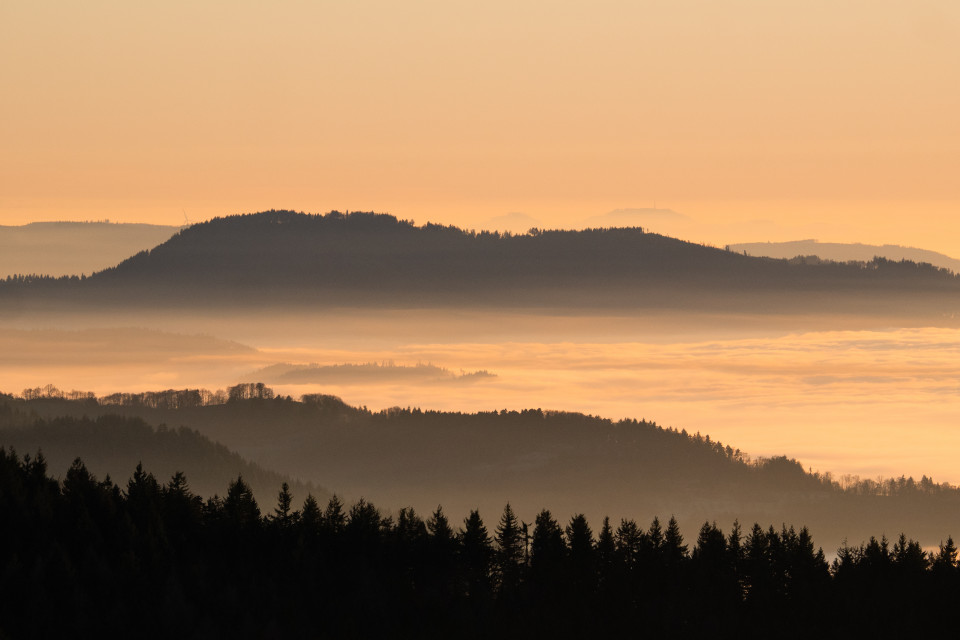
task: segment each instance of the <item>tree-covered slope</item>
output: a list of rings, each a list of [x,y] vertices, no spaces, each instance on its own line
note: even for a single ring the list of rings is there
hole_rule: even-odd
[[[50,478],[42,458],[24,458],[0,449],[0,636],[14,638],[78,636],[103,638],[128,637],[132,628],[146,638],[234,638],[572,638],[649,636],[678,638],[729,637],[751,638],[950,637],[960,585],[956,546],[950,538],[929,553],[907,535],[871,537],[867,543],[841,546],[832,564],[806,527],[703,523],[698,528],[682,529],[675,518],[639,523],[631,516],[592,522],[581,513],[565,516],[541,507],[529,524],[508,504],[498,511],[455,514],[437,506],[427,519],[407,507],[392,517],[364,499],[347,506],[335,497],[324,504],[310,497],[299,501],[284,485],[273,504],[258,503],[242,479],[231,481],[222,498],[200,500],[177,477],[165,484],[139,466],[126,483],[98,478],[78,459],[60,481]]]
[[[960,281],[950,273],[929,266],[880,260],[864,265],[801,265],[744,255],[629,228],[574,231],[536,231],[521,235],[469,232],[453,227],[429,224],[420,226],[385,215],[366,213],[308,215],[282,210],[249,215],[229,216],[190,226],[163,244],[83,280],[22,279],[5,283],[0,294],[17,301],[41,298],[92,304],[130,304],[152,300],[168,304],[253,306],[280,303],[305,306],[344,305],[498,304],[515,306],[632,307],[660,306],[726,308],[759,304],[754,298],[761,295],[767,308],[801,308],[813,305],[853,308],[850,295],[914,301],[922,295],[960,292]]]
[[[705,520],[732,521],[804,522],[827,543],[861,539],[877,531],[891,535],[908,529],[929,545],[940,541],[935,537],[960,530],[960,490],[925,479],[902,478],[880,483],[865,481],[843,489],[827,476],[807,473],[798,462],[783,457],[753,462],[741,452],[700,435],[667,429],[646,421],[615,421],[579,414],[536,410],[456,413],[398,409],[376,412],[350,407],[329,396],[306,397],[302,402],[271,396],[264,386],[259,395],[234,393],[233,398],[181,404],[150,402],[135,396],[83,401],[44,398],[11,401],[42,416],[118,414],[141,418],[153,424],[185,425],[266,467],[312,481],[352,498],[365,496],[391,507],[412,504],[423,512],[439,503],[460,512],[479,507],[491,510],[509,500],[520,510],[533,510],[544,503],[561,512],[585,511],[593,520],[612,513],[644,518],[660,513],[674,513],[686,527]]]
[[[246,460],[236,453],[193,430],[183,427],[169,428],[165,425],[154,427],[138,418],[106,414],[91,419],[80,412],[44,420],[0,402],[0,445],[24,454],[36,455],[38,451],[42,452],[53,476],[62,476],[77,457],[81,457],[92,472],[102,477],[124,478],[130,475],[139,462],[150,469],[165,481],[179,471],[185,475],[191,489],[200,496],[208,496],[223,492],[226,483],[240,475],[248,482],[259,499],[272,500],[281,484],[287,480],[301,496],[310,491],[320,498],[329,497],[328,492],[312,483],[291,480],[289,476],[269,470],[258,464]]]

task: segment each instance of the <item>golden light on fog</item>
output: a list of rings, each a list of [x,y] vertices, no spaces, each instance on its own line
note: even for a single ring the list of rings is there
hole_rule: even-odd
[[[674,330],[639,328],[631,341],[622,337],[629,321],[605,318],[563,318],[457,314],[446,318],[438,311],[435,326],[414,314],[382,314],[380,318],[344,315],[271,326],[223,325],[224,333],[247,333],[256,349],[214,338],[140,330],[38,331],[9,332],[1,339],[6,365],[0,375],[0,389],[9,392],[46,384],[103,394],[190,387],[220,389],[244,381],[264,380],[280,394],[328,393],[373,409],[406,406],[455,411],[480,411],[534,407],[581,412],[613,418],[643,418],[680,429],[707,434],[755,456],[788,454],[817,470],[868,477],[929,474],[941,481],[960,482],[955,462],[960,442],[955,426],[960,404],[960,329],[914,329],[788,333],[773,330],[762,337],[743,337],[731,326],[681,335]],[[397,365],[393,375],[333,375],[316,384],[271,383],[261,368],[282,362],[323,366],[374,363]],[[467,342],[461,332],[475,324],[491,324],[490,342]],[[426,362],[447,370],[448,376],[426,377],[407,374]],[[544,343],[529,340],[535,324],[549,341]],[[457,374],[487,371],[494,376],[456,378]],[[597,342],[597,332],[611,335],[610,339]]]

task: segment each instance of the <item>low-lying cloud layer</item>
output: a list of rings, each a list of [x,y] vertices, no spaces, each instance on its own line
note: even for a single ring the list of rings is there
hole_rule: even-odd
[[[442,343],[422,339],[430,332],[397,331],[402,338],[369,343],[344,341],[326,349],[320,339],[306,347],[291,348],[262,337],[254,346],[210,337],[139,329],[70,331],[9,331],[0,336],[0,389],[11,392],[52,383],[61,388],[107,393],[183,387],[220,388],[258,377],[284,396],[323,392],[372,409],[401,406],[463,411],[534,408],[577,411],[604,416],[644,418],[693,432],[699,431],[755,455],[793,455],[814,469],[867,476],[932,475],[939,480],[960,481],[954,460],[960,452],[960,432],[955,428],[960,409],[960,329],[912,329],[774,334],[758,338],[651,335],[635,341],[596,341],[596,332],[552,332],[546,326],[542,334],[551,341],[530,341],[531,331],[522,332],[522,340],[470,341],[446,334]]]

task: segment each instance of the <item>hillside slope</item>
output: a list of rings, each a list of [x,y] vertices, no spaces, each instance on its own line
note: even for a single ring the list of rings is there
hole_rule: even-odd
[[[39,299],[57,303],[128,307],[134,304],[259,307],[282,304],[302,307],[359,306],[490,305],[521,307],[554,306],[579,308],[646,307],[775,311],[822,309],[853,310],[954,307],[953,296],[960,293],[960,280],[948,272],[921,265],[880,260],[864,265],[802,265],[748,256],[649,233],[638,228],[573,231],[538,231],[523,235],[479,234],[432,224],[420,226],[385,215],[363,213],[314,215],[274,211],[218,219],[188,227],[166,242],[85,279],[9,281],[0,286],[0,296],[18,305]]]
[[[157,475],[160,482],[167,482],[177,470],[184,473],[192,491],[201,496],[223,495],[229,483],[242,475],[264,507],[272,508],[281,485],[285,481],[289,482],[293,492],[303,498],[310,492],[320,499],[328,498],[330,494],[312,483],[292,480],[288,475],[277,473],[244,459],[236,453],[193,430],[184,428],[152,427],[139,418],[105,414],[89,419],[81,409],[64,416],[43,420],[4,401],[0,406],[0,446],[25,454],[35,455],[40,450],[46,459],[51,473],[56,477],[65,473],[75,458],[80,457],[91,472],[102,478],[107,475],[118,481],[129,477],[138,463]]]
[[[534,410],[467,414],[398,409],[375,413],[347,406],[330,396],[312,396],[300,402],[282,398],[245,398],[214,404],[165,408],[145,405],[133,398],[94,402],[41,399],[17,402],[42,416],[118,414],[194,429],[264,466],[319,483],[353,499],[363,496],[394,509],[409,504],[426,513],[438,504],[455,513],[477,508],[496,513],[509,500],[522,515],[546,507],[561,513],[585,512],[595,522],[606,515],[647,519],[657,514],[674,513],[685,526],[696,528],[706,520],[808,524],[827,546],[883,531],[891,537],[908,530],[928,544],[936,544],[945,532],[960,531],[960,491],[924,479],[916,482],[903,478],[881,484],[865,482],[843,489],[827,477],[806,473],[797,462],[780,457],[756,464],[736,450],[703,437],[662,428],[650,422],[629,420],[615,422],[585,415]]]

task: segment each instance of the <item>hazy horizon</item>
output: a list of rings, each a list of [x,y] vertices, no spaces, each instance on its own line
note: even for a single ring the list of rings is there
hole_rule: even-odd
[[[397,406],[456,412],[538,408],[652,422],[713,437],[757,457],[787,455],[820,472],[868,477],[925,476],[960,484],[953,460],[960,449],[952,425],[960,404],[960,374],[951,357],[960,347],[960,321],[949,298],[940,307],[924,310],[913,289],[877,289],[860,301],[854,288],[833,289],[831,271],[754,259],[641,234],[559,234],[545,246],[536,233],[519,245],[507,239],[415,229],[392,218],[367,215],[312,217],[272,211],[253,218],[235,217],[181,232],[169,252],[143,257],[121,276],[119,295],[89,305],[53,298],[34,308],[19,294],[9,296],[2,316],[0,390],[10,393],[47,385],[102,395],[181,388],[225,388],[241,382],[265,382],[283,395],[333,394],[352,405],[381,409]],[[618,270],[655,282],[644,269],[697,273],[708,265],[718,273],[736,263],[725,278],[742,284],[726,290],[723,278],[702,290],[697,280],[676,280],[672,287],[693,287],[686,297],[657,298],[656,288],[638,290],[649,306],[610,305],[631,283]],[[552,265],[527,287],[521,275],[516,296],[483,298],[483,286],[502,287],[505,278],[462,266],[493,256],[522,270],[543,267],[522,261],[532,251]],[[295,297],[271,298],[266,294],[284,287],[302,294],[319,278],[333,284],[314,304],[298,305]],[[573,273],[601,279],[588,287],[567,282],[556,306],[529,302]],[[687,219],[676,211],[617,210],[603,220],[629,223],[639,215],[683,224]],[[404,283],[422,273],[437,289],[456,291],[458,296],[432,303],[427,289],[404,289]],[[214,279],[199,297],[171,298],[192,284],[208,266]],[[362,306],[337,297],[337,273]],[[640,249],[658,258],[648,264],[622,260]],[[868,272],[848,267],[851,285],[885,281],[858,279]],[[579,246],[589,253],[579,268],[568,252]],[[602,255],[595,253],[600,238],[620,238]],[[68,234],[56,239],[68,249],[84,238]],[[948,286],[924,294],[937,299],[954,295]],[[264,271],[291,257],[292,270]],[[405,272],[406,265],[423,263],[428,271]],[[801,272],[810,280],[798,289],[792,284]],[[457,263],[448,263],[449,246],[457,246]],[[293,257],[284,240],[298,241]],[[554,267],[563,272],[555,283],[549,276]],[[606,285],[612,298],[595,296]],[[101,225],[82,225],[81,231],[96,231]],[[430,273],[449,271],[447,280]]]
[[[7,528],[0,570],[16,586],[0,605],[0,634],[108,636],[145,621],[165,635],[338,636],[614,636],[644,628],[661,635],[897,633],[929,636],[949,620],[960,585],[960,464],[960,2],[836,2],[825,0],[672,0],[252,2],[52,3],[5,0],[0,10],[0,511]],[[304,501],[307,492],[343,495],[348,503]]]
[[[0,225],[0,277],[33,274],[57,277],[89,275],[113,267],[141,252],[151,250],[190,226],[158,225],[100,220],[68,221],[33,221],[22,225]],[[692,243],[707,226],[670,209],[635,208],[614,210],[602,215],[585,218],[565,226],[543,227],[541,221],[516,212],[488,220],[475,228],[458,227],[467,231],[495,231],[527,236],[530,231],[635,228]],[[731,242],[722,246],[736,253],[777,258],[816,255],[823,259],[837,261],[871,261],[875,256],[897,261],[904,259],[920,263],[925,262],[960,273],[960,260],[922,247],[910,247],[898,244],[872,245],[859,242],[831,243],[816,239],[792,240],[787,241]],[[707,246],[721,246],[707,242],[699,242]],[[426,225],[438,223],[427,220]]]
[[[396,406],[453,411],[519,410],[533,408],[579,412],[615,419],[645,419],[723,441],[755,457],[787,455],[820,472],[859,475],[866,478],[926,475],[960,485],[955,463],[960,447],[953,420],[960,407],[960,372],[953,356],[960,347],[960,328],[858,328],[830,329],[830,319],[820,330],[804,331],[761,318],[708,316],[683,320],[669,313],[650,318],[439,310],[364,310],[235,318],[141,315],[125,319],[136,323],[122,330],[101,318],[77,319],[67,323],[88,329],[65,329],[63,319],[23,320],[0,336],[5,366],[0,374],[0,391],[18,394],[24,389],[52,384],[64,390],[92,391],[101,394],[184,388],[225,388],[241,382],[265,382],[282,395],[333,394],[350,404],[378,410]],[[283,383],[262,370],[277,364],[324,371],[324,379]],[[414,375],[418,366],[441,369],[433,375]],[[369,365],[393,366],[392,376]],[[487,376],[463,375],[483,371]]]
[[[816,237],[823,241],[905,244],[960,256],[960,192],[954,174],[960,143],[960,89],[943,79],[957,75],[960,7],[945,0],[863,6],[821,2],[742,2],[722,6],[703,0],[670,3],[576,2],[542,9],[538,4],[495,2],[469,8],[428,2],[315,5],[286,1],[266,7],[242,4],[225,13],[218,5],[175,2],[118,12],[105,1],[51,9],[27,2],[6,3],[0,27],[0,64],[9,92],[0,109],[6,152],[0,161],[0,224],[17,224],[44,219],[98,219],[180,225],[232,213],[282,207],[306,211],[375,210],[405,218],[474,227],[510,213],[521,213],[553,228],[620,209],[671,208],[703,226],[690,240],[717,244]]]

